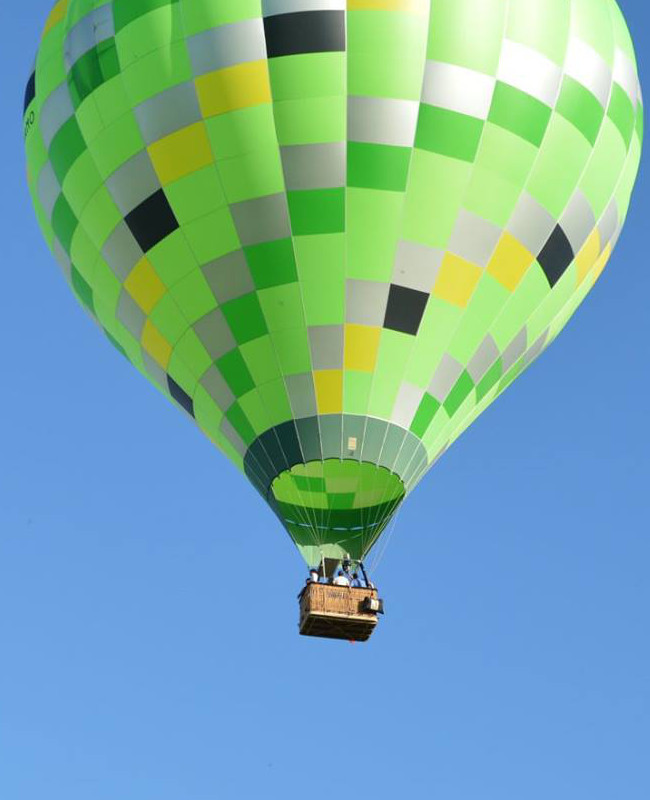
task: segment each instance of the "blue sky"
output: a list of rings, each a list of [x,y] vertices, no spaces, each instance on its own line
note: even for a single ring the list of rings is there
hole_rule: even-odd
[[[377,575],[389,612],[368,646],[306,639],[297,636],[295,596],[304,577],[299,555],[252,489],[200,434],[108,345],[77,306],[40,238],[25,188],[20,115],[23,89],[48,1],[26,0],[0,6],[2,96],[5,110],[0,140],[5,162],[0,195],[3,249],[2,364],[0,475],[0,797],[10,800],[193,800],[326,797],[340,781],[379,800],[407,795],[448,800],[609,800],[650,798],[650,642],[648,637],[650,540],[647,521],[650,427],[647,411],[650,274],[645,236],[650,187],[642,172],[624,235],[608,270],[560,339],[455,445],[409,500]],[[650,50],[650,15],[645,0],[622,0],[644,71]]]

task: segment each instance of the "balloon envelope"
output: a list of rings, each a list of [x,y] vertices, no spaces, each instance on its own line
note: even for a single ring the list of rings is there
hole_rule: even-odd
[[[398,506],[447,447],[555,338],[602,272],[623,225],[640,158],[643,113],[633,49],[622,15],[613,0],[193,0],[58,0],[46,21],[34,70],[27,84],[24,121],[29,184],[40,225],[75,294],[119,351],[184,410],[261,492],[309,562],[347,552],[359,559],[375,542]]]

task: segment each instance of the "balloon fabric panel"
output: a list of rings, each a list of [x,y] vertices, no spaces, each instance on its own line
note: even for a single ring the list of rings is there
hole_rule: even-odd
[[[611,0],[59,0],[47,19],[25,95],[24,123],[29,185],[40,226],[74,293],[116,348],[182,409],[250,480],[274,510],[309,564],[347,552],[359,559],[372,547],[405,497],[465,428],[555,339],[605,267],[623,225],[640,159],[643,109],[632,44],[620,11]]]

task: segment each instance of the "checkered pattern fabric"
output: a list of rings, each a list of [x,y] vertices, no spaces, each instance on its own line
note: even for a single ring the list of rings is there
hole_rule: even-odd
[[[612,0],[58,0],[47,20],[25,98],[24,121],[29,183],[39,223],[74,292],[116,348],[175,402],[248,477],[274,509],[308,561],[345,552],[360,557],[371,547],[397,507],[449,445],[555,338],[593,285],[609,258],[625,218],[640,158],[644,115],[633,49],[624,19]]]

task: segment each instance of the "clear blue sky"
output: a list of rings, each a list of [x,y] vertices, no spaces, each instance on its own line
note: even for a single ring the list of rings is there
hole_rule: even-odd
[[[445,800],[647,800],[650,796],[650,592],[648,356],[650,276],[646,233],[650,186],[642,172],[625,233],[608,270],[560,339],[455,445],[409,500],[378,575],[389,611],[369,646],[305,639],[297,636],[295,596],[303,579],[303,564],[277,523],[250,487],[198,432],[108,345],[77,306],[40,238],[25,188],[21,130],[21,98],[48,0],[25,0],[0,6],[3,182],[0,194],[3,251],[0,476],[0,797],[7,800],[233,800],[330,796],[339,778],[379,800],[410,795]],[[646,0],[622,0],[646,74],[650,55],[650,14]]]

